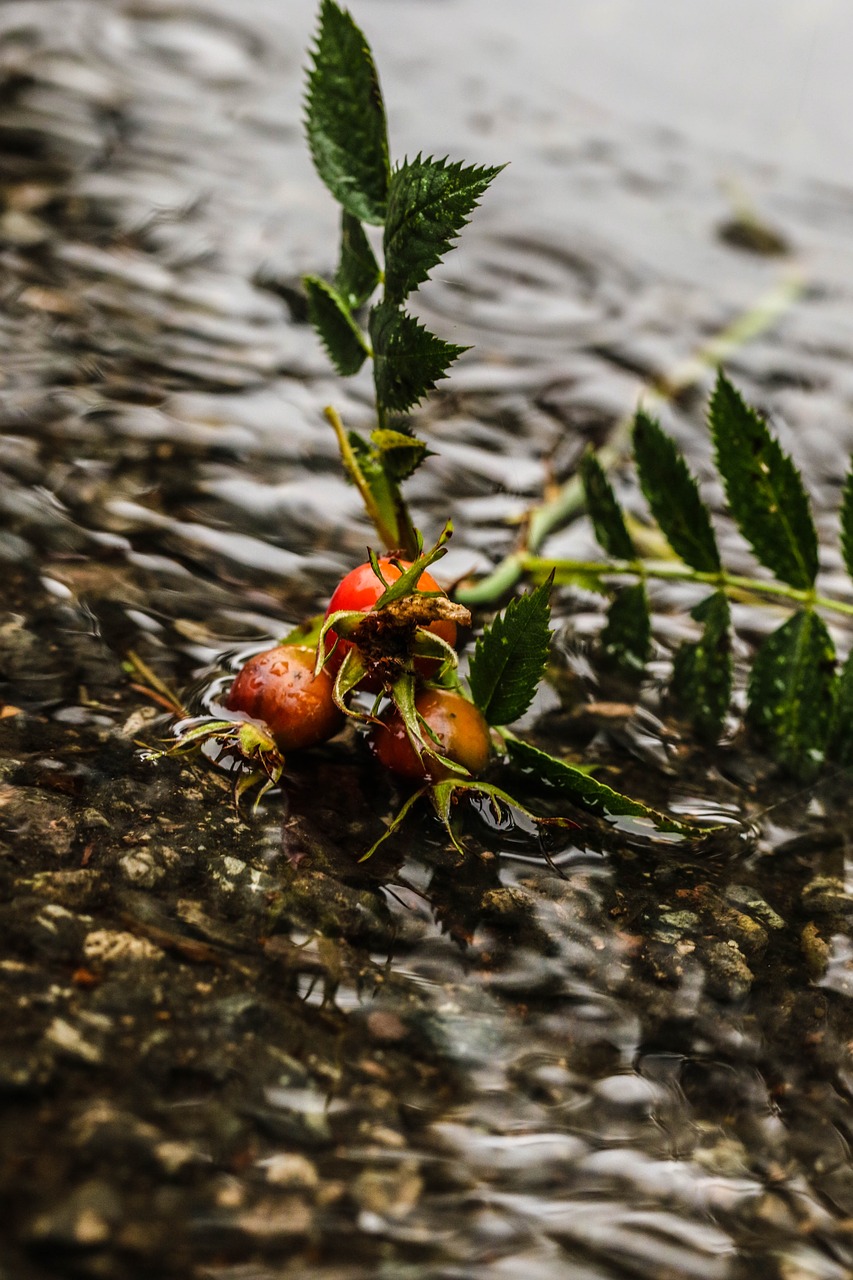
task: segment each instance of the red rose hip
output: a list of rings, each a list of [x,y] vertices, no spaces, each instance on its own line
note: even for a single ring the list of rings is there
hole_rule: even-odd
[[[249,659],[237,675],[228,694],[225,705],[229,710],[241,712],[264,723],[281,751],[301,750],[320,744],[333,736],[341,728],[343,716],[333,699],[334,678],[325,670],[314,675],[316,652],[304,646],[280,645],[256,655]]]
[[[424,732],[424,740],[442,755],[462,766],[474,777],[482,773],[488,763],[491,752],[491,741],[488,725],[478,708],[466,698],[455,692],[439,688],[423,690],[416,698],[415,707],[422,719],[438,740],[435,744],[429,734]],[[457,775],[427,753],[419,755],[409,738],[398,710],[393,707],[375,727],[370,738],[377,758],[392,772],[409,779],[440,781]]]
[[[326,618],[339,611],[369,612],[385,590],[385,586],[377,576],[370,562],[365,562],[346,575],[335,589],[326,611]],[[330,655],[328,667],[333,673],[337,671],[346,655],[353,647],[353,642],[338,636],[331,628],[326,635],[326,650]],[[457,631],[455,622],[449,619],[439,618],[431,622],[427,629],[453,647],[456,643]],[[378,563],[387,584],[397,581],[403,570],[410,568],[410,562],[400,559],[397,565],[387,557],[380,557]],[[441,665],[438,659],[420,657],[415,660],[415,670],[423,679],[433,675]],[[418,580],[416,590],[446,595],[429,572],[424,571]],[[380,681],[369,676],[360,687],[376,692],[381,686]]]

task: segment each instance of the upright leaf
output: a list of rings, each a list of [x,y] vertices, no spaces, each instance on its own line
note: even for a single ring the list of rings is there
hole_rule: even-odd
[[[348,432],[347,439],[356,459],[364,483],[367,487],[388,540],[388,545],[397,549],[405,543],[405,513],[401,511],[401,499],[398,485],[386,467],[381,449],[355,432]]]
[[[780,579],[797,588],[808,589],[814,584],[818,565],[817,537],[802,479],[793,462],[770,433],[765,422],[744,400],[720,371],[710,405],[710,424],[715,444],[717,466],[723,480],[732,515],[761,563]]]
[[[550,611],[549,600],[551,585],[550,578],[525,596],[514,598],[477,640],[469,671],[469,682],[473,699],[488,722],[494,725],[508,725],[518,719],[530,706],[547,662],[551,632],[549,627]]]
[[[797,775],[806,778],[813,776],[823,762],[833,724],[837,693],[834,646],[822,618],[810,610],[800,610],[765,640],[756,657],[748,684],[748,721],[781,764]]]
[[[370,315],[370,331],[374,355],[374,373],[377,401],[380,406],[393,412],[405,412],[419,402],[447,372],[448,368],[467,348],[443,342],[412,317],[393,304],[382,302],[372,309]]]
[[[672,818],[618,792],[579,769],[519,739],[509,737],[507,744],[510,756],[516,763],[535,772],[537,778],[549,784],[565,795],[576,805],[592,813],[606,818],[622,829],[651,837],[662,834],[690,837],[706,835],[708,830]]]
[[[438,264],[468,221],[468,217],[491,182],[503,166],[491,168],[469,166],[418,156],[412,161],[406,161],[391,174],[384,239],[385,269],[385,296],[391,302],[401,302],[426,279],[434,266]]]
[[[731,698],[733,670],[730,634],[730,611],[727,598],[721,590],[703,599],[691,612],[693,619],[704,624],[701,638],[696,642],[683,644],[676,653],[673,670],[672,691],[687,713],[699,737],[710,742],[717,741],[723,726]]]
[[[719,572],[721,565],[716,539],[708,511],[700,496],[697,483],[672,439],[662,430],[658,422],[643,412],[637,411],[633,432],[634,450],[641,486],[656,521],[675,552],[685,563],[702,572]]]
[[[841,513],[841,546],[845,564],[849,575],[853,578],[853,458],[851,460],[843,490]]]
[[[307,292],[309,316],[338,372],[344,376],[352,375],[359,370],[369,352],[363,335],[350,314],[344,302],[330,285],[317,276],[304,276],[303,282]]]
[[[427,456],[431,456],[432,452],[423,441],[408,433],[387,429],[376,429],[371,434],[371,440],[381,458],[382,464],[386,472],[394,481],[399,483],[410,476]]]
[[[609,660],[627,675],[637,676],[642,674],[651,649],[651,632],[648,601],[644,585],[640,582],[619,588],[608,610],[607,621],[601,635],[602,649]]]
[[[607,554],[617,559],[634,560],[636,553],[632,540],[628,532],[622,512],[609,481],[598,459],[592,450],[587,450],[581,459],[580,474],[588,510],[598,541]]]
[[[342,213],[340,259],[334,282],[335,289],[351,310],[361,307],[373,293],[380,279],[380,270],[370,244],[360,222],[344,209]]]
[[[330,0],[321,0],[320,24],[308,72],[306,99],[306,131],[309,148],[319,176],[343,208],[359,221],[380,225],[385,221],[390,173],[386,119],[378,75],[368,43],[349,13]]]

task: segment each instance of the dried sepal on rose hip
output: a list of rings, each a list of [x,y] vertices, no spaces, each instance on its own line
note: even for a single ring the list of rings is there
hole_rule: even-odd
[[[259,789],[255,803],[272,787],[278,784],[284,769],[286,753],[308,749],[326,742],[339,731],[345,719],[333,699],[333,679],[326,671],[315,672],[316,650],[303,645],[281,644],[250,657],[236,675],[223,704],[233,718],[210,716],[190,718],[185,714],[175,727],[175,743],[152,755],[204,756],[231,775],[237,807],[243,794],[256,785]]]
[[[412,562],[385,556],[376,561],[382,576],[377,575],[373,563],[367,561],[349,572],[334,591],[326,611],[326,620],[336,613],[365,615],[348,621],[343,618],[338,629],[331,627],[326,634],[329,670],[336,673],[348,652],[356,647],[370,666],[362,687],[376,692],[385,682],[390,671],[392,680],[397,674],[400,661],[409,658],[418,627],[425,629],[451,647],[456,644],[457,632],[456,617],[469,612],[450,602],[432,575],[425,570],[418,579],[415,590],[419,593],[399,599],[378,610],[373,609],[390,584],[398,580],[404,571],[412,567]],[[414,660],[415,670],[425,678],[433,674],[441,662],[435,658],[420,657]]]
[[[235,804],[239,810],[243,794],[256,786],[255,808],[266,792],[279,783],[284,767],[284,759],[273,737],[265,727],[251,720],[228,720],[211,716],[180,719],[174,727],[175,741],[160,749],[146,749],[147,758],[177,757],[181,758],[201,756],[224,769],[231,779]]]
[[[456,666],[457,625],[470,625],[470,611],[450,600],[428,570],[428,565],[444,553],[444,544],[450,532],[449,526],[433,549],[413,562],[392,556],[372,557],[346,575],[330,598],[320,639],[317,663],[336,675],[338,705],[353,688],[373,693],[389,689],[406,673],[423,680],[435,677],[442,668]]]

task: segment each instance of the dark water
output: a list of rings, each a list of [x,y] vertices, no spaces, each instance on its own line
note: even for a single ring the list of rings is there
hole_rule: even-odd
[[[286,791],[241,825],[217,776],[138,754],[154,713],[122,664],[132,650],[176,688],[203,687],[229,650],[251,645],[314,612],[371,538],[320,412],[331,399],[353,427],[370,423],[368,384],[337,385],[293,298],[299,272],[332,267],[335,215],[304,157],[299,124],[300,70],[313,4],[24,3],[0,9],[2,370],[0,664],[8,707],[0,723],[0,899],[4,1025],[0,1063],[2,1280],[60,1275],[443,1280],[663,1277],[841,1280],[853,1267],[853,973],[847,777],[796,792],[739,738],[709,754],[678,730],[653,684],[635,710],[586,658],[599,618],[590,599],[557,600],[557,680],[528,721],[537,741],[597,758],[610,782],[659,806],[724,819],[730,830],[697,850],[634,841],[591,820],[549,850],[561,878],[525,831],[498,829],[475,810],[462,820],[472,853],[460,860],[425,813],[365,868],[355,863],[398,798],[347,737],[291,770]],[[641,127],[568,92],[556,100],[519,74],[531,51],[473,4],[369,2],[361,9],[383,69],[395,147],[512,164],[424,301],[423,316],[451,340],[477,344],[419,420],[438,452],[412,484],[417,519],[429,537],[452,515],[458,530],[447,574],[485,568],[515,543],[513,520],[574,467],[582,443],[608,440],[649,382],[669,377],[740,314],[795,284],[797,299],[727,362],[732,377],[766,409],[803,466],[822,513],[826,586],[843,592],[833,512],[852,441],[853,196],[845,189],[690,145],[675,128]],[[773,258],[746,251],[719,233],[734,213],[720,178],[732,175],[790,248]],[[702,374],[666,419],[707,476]],[[658,674],[682,624],[660,597]],[[551,551],[589,545],[581,524],[552,538]],[[460,19],[454,40],[435,37],[437,13]],[[741,629],[755,635],[763,622],[742,608]],[[621,496],[641,509],[627,475]]]

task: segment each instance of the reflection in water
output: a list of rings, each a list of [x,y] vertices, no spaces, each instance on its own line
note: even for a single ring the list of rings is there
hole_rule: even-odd
[[[314,4],[181,7],[20,0],[3,8],[3,416],[0,552],[7,608],[0,629],[5,706],[0,725],[0,873],[6,1027],[0,1061],[4,1263],[12,1274],[41,1278],[72,1261],[80,1275],[415,1277],[778,1277],[835,1280],[851,1268],[850,888],[843,777],[793,799],[740,742],[709,757],[684,740],[651,687],[641,716],[605,714],[624,699],[585,658],[600,602],[559,598],[560,648],[574,658],[528,726],[545,743],[596,758],[614,783],[674,812],[704,809],[731,829],[702,850],[654,843],[589,820],[545,860],[530,833],[493,824],[473,806],[458,819],[472,852],[462,861],[425,811],[363,868],[354,862],[399,799],[345,736],[311,760],[288,762],[286,797],[239,824],[216,775],[141,760],[134,741],[156,732],[121,663],[131,649],[173,686],[206,688],[228,649],[253,647],[315,611],[370,538],[320,416],[331,397],[354,427],[368,421],[366,385],[337,386],[293,301],[298,272],[328,267],[335,218],[310,172],[299,134],[299,65]],[[485,96],[490,44],[478,25],[484,54],[473,81],[460,49],[418,65],[423,85],[444,84],[435,150],[459,111],[461,142],[491,127],[498,161],[517,151],[453,268],[423,300],[440,332],[477,346],[421,419],[440,453],[415,480],[416,516],[428,531],[454,515],[454,572],[490,562],[514,544],[513,517],[574,467],[581,441],[606,439],[649,378],[662,376],[778,279],[780,265],[714,239],[721,209],[713,164],[677,138],[623,132],[576,104],[544,122],[509,91]],[[827,508],[834,506],[849,396],[851,205],[847,194],[756,171],[753,188],[810,266],[811,290],[780,328],[737,355],[734,372],[748,394],[797,425],[793,446]],[[390,17],[384,35],[389,102],[413,113],[411,48]],[[668,420],[701,469],[706,447],[689,395]],[[680,631],[661,596],[657,629],[663,660]]]

